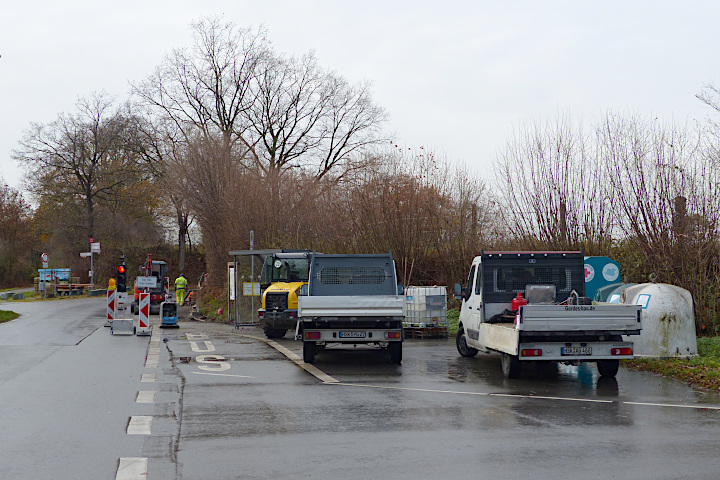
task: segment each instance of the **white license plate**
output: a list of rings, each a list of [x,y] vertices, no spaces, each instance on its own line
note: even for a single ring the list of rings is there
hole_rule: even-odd
[[[592,355],[592,347],[561,347],[561,355]]]
[[[339,332],[339,337],[342,338],[365,338],[366,336],[366,332],[353,331],[345,332],[341,332],[343,331]]]

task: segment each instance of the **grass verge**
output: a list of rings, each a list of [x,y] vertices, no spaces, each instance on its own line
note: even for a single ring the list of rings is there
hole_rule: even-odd
[[[720,393],[720,337],[703,337],[697,339],[698,355],[692,358],[641,359],[636,359],[624,362],[624,365],[638,370],[650,372],[681,381],[693,387],[715,391]]]
[[[10,321],[15,319],[19,317],[19,314],[16,313],[11,311],[0,310],[0,323],[2,323]]]

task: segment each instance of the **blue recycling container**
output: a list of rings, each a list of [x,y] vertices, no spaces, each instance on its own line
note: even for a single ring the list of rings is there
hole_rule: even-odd
[[[584,260],[585,282],[585,296],[594,300],[597,290],[608,285],[621,282],[621,275],[620,264],[606,256],[586,256]]]

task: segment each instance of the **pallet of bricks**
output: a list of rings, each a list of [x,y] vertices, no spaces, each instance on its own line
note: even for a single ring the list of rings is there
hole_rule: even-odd
[[[405,338],[447,338],[447,290],[445,286],[411,286],[406,288],[406,314],[404,324]]]

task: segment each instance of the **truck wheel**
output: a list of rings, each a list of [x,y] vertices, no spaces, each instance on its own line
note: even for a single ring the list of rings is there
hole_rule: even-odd
[[[391,342],[388,346],[388,351],[389,349],[391,363],[396,364],[401,364],[402,360],[402,342]]]
[[[273,339],[280,338],[284,337],[287,331],[286,329],[265,328],[264,331],[265,334],[268,339]]]
[[[503,352],[501,361],[503,374],[506,378],[515,379],[519,378],[521,370],[521,366],[520,361],[517,356],[511,355]]]
[[[597,360],[597,368],[600,376],[605,377],[615,377],[618,372],[619,368],[619,360]]]
[[[461,356],[466,357],[473,357],[478,354],[478,350],[467,345],[466,337],[463,329],[459,329],[456,336],[456,345],[457,349]]]
[[[314,363],[315,353],[316,347],[315,342],[303,342],[303,360],[305,363],[312,364]]]

